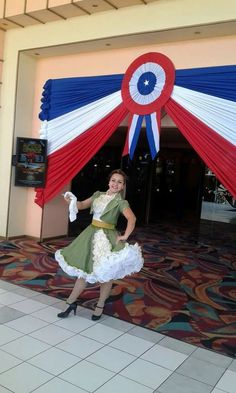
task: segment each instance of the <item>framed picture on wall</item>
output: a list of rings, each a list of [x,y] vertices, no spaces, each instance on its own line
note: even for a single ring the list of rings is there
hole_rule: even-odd
[[[47,140],[43,139],[30,138],[22,137],[17,137],[16,151],[15,168],[15,186],[21,186],[39,188],[37,187],[43,188],[45,184],[47,164]]]

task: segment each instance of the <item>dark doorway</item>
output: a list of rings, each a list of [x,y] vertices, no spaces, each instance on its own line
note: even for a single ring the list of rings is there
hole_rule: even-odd
[[[160,220],[198,220],[200,216],[204,165],[196,153],[182,136],[179,131],[175,129],[162,131],[160,152],[155,160],[151,159],[145,133],[142,130],[133,160],[128,157],[122,157],[122,152],[125,141],[126,127],[117,130],[112,137],[72,181],[72,192],[81,200],[85,199],[92,195],[96,190],[105,191],[108,185],[108,175],[113,169],[121,168],[128,174],[127,198],[137,217],[137,224],[141,225],[156,222]],[[91,218],[88,211],[80,211],[76,222],[69,224],[69,235],[75,235],[80,230],[85,228],[90,222]]]
[[[173,148],[166,148],[161,150],[157,158],[152,162],[149,152],[144,150],[139,153],[132,162],[126,162],[125,169],[129,175],[130,179],[128,198],[137,216],[140,223],[154,223],[160,219],[175,220],[179,221],[182,220],[194,221],[199,220],[200,216],[201,206],[202,183],[204,166],[198,156],[193,149]]]

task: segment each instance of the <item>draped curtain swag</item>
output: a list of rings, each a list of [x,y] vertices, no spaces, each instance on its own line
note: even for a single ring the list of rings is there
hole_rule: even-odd
[[[159,148],[160,112],[163,108],[206,164],[236,199],[236,65],[179,70],[175,70],[171,62],[166,56],[156,53],[149,53],[141,56],[132,63],[125,74],[89,77],[68,78],[49,80],[45,83],[42,98],[41,111],[39,115],[41,122],[40,137],[48,140],[48,168],[45,188],[36,190],[35,202],[42,206],[58,194],[97,152],[116,130],[122,121],[129,115],[130,121],[124,153],[133,156],[142,123],[145,117],[147,135],[152,157],[156,157]]]

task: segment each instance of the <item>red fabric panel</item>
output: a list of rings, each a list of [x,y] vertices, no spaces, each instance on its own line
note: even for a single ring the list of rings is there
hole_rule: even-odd
[[[126,136],[126,139],[124,147],[122,154],[122,156],[125,156],[129,154],[129,135],[130,127],[132,122],[133,116],[133,114],[129,113],[128,118],[128,128]]]
[[[215,174],[221,182],[235,198],[236,196],[236,147],[202,122],[186,110],[172,99],[169,99],[165,106],[165,110],[175,123],[179,129],[206,164]]]
[[[73,179],[73,178],[86,164],[106,142],[122,121],[127,115],[128,111],[123,104],[121,104],[98,123],[60,149],[48,156],[48,166],[46,183],[45,188],[36,189],[36,195],[35,202],[41,207],[59,193],[61,189]]]

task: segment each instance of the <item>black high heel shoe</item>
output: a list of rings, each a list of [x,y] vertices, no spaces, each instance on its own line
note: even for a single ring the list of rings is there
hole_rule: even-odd
[[[63,312],[61,312],[58,314],[56,315],[60,318],[67,318],[72,310],[73,312],[74,310],[74,315],[76,315],[77,305],[77,304],[78,303],[74,302],[68,305],[70,306]]]
[[[93,314],[91,318],[93,321],[96,321],[100,319],[103,313],[104,306],[102,307],[101,307],[97,305],[96,304],[96,308],[102,309],[102,311],[100,315],[97,315]]]

